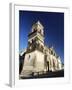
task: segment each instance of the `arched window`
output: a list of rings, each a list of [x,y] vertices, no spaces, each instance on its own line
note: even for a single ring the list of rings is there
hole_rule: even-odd
[[[53,66],[55,69],[55,62],[53,58]]]
[[[51,49],[51,53],[53,56],[53,51]]]
[[[31,56],[29,54],[29,59],[27,60],[29,60]]]
[[[32,44],[34,40],[32,38]]]
[[[40,28],[40,32],[41,34],[41,30]]]
[[[41,44],[41,49],[43,52],[43,46]]]

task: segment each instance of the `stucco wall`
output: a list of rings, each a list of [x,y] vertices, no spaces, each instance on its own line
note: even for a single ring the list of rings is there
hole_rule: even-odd
[[[37,50],[34,51],[25,55],[23,68],[22,73],[22,75],[25,71],[28,72],[26,71],[31,72],[35,72],[44,71],[44,54],[41,52]]]

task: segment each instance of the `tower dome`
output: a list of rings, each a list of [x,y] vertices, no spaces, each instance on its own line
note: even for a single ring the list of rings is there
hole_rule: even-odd
[[[44,32],[43,30],[44,28],[42,24],[41,24],[39,20],[37,22],[32,25],[32,32],[36,31],[41,33],[43,36]]]

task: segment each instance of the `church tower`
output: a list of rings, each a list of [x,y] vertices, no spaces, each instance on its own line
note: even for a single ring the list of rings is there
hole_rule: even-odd
[[[36,23],[32,25],[32,30],[30,34],[29,32],[28,39],[28,45],[27,52],[31,52],[37,49],[38,50],[43,52],[44,44],[44,28],[42,24],[41,25],[40,21],[37,21]]]
[[[24,60],[23,71],[22,69],[21,75],[23,76],[27,76],[33,73],[35,74],[36,73],[42,71],[40,72],[44,71],[44,28],[42,24],[41,25],[40,21],[37,21],[36,23],[32,25],[32,27],[31,31],[28,35],[28,45]]]

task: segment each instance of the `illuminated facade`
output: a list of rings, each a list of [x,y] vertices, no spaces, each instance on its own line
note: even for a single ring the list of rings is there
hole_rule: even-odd
[[[41,74],[51,71],[53,72],[58,70],[58,71],[63,69],[61,59],[56,53],[53,47],[50,47],[50,48],[45,45],[44,42],[44,38],[45,40],[44,35],[44,28],[42,24],[38,21],[36,23],[32,25],[32,30],[30,34],[29,32],[28,39],[28,46],[24,53],[25,53],[24,61],[22,70],[20,75],[22,76],[26,76],[26,77],[33,73],[34,73],[35,76],[37,73]]]

